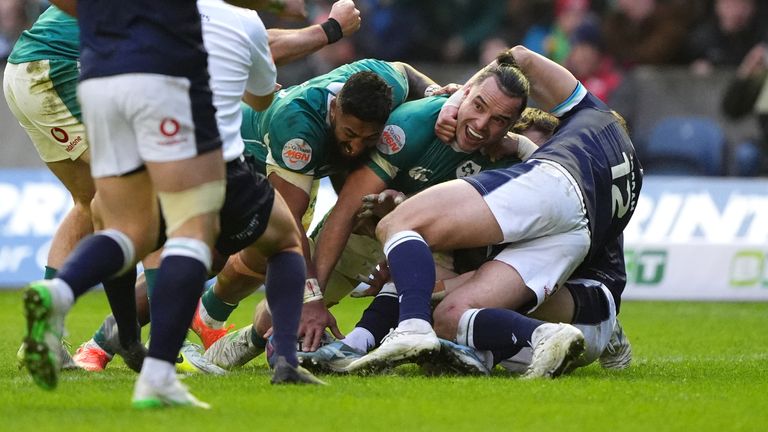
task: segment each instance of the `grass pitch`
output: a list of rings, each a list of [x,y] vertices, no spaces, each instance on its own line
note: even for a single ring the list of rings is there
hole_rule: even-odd
[[[97,430],[131,431],[190,430],[219,431],[314,431],[521,430],[542,431],[737,431],[768,431],[768,303],[704,303],[624,302],[620,319],[633,345],[634,362],[627,371],[609,372],[594,364],[558,380],[521,381],[501,372],[490,378],[424,377],[415,366],[401,366],[392,375],[364,378],[353,376],[325,376],[328,387],[274,387],[269,384],[270,374],[262,358],[224,377],[193,375],[184,379],[196,396],[212,405],[213,410],[171,409],[149,412],[130,409],[130,397],[136,375],[116,359],[103,373],[63,372],[58,389],[50,393],[36,387],[24,370],[18,370],[15,355],[24,332],[20,291],[0,292],[0,355],[0,431]],[[109,310],[103,293],[95,291],[78,300],[67,321],[68,337],[75,347],[89,337]],[[349,331],[367,302],[350,298],[333,309],[343,331]],[[257,299],[248,299],[230,319],[240,327],[248,323]]]

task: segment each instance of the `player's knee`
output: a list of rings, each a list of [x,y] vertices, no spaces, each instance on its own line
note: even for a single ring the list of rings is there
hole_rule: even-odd
[[[224,202],[226,184],[225,180],[217,180],[198,185],[179,192],[159,192],[158,196],[167,227],[166,232],[169,237],[175,232],[199,216],[211,215],[213,221],[218,221],[217,215]],[[205,221],[202,225],[211,225],[208,229],[214,231],[214,239],[218,234],[218,223],[209,223]]]
[[[439,304],[435,309],[433,314],[434,324],[434,328],[438,336],[444,339],[453,340],[455,339],[459,321],[463,312],[468,308],[463,305],[454,302],[444,301]]]

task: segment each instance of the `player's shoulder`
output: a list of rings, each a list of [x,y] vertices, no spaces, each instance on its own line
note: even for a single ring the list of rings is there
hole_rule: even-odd
[[[435,140],[434,127],[439,112],[446,99],[438,97],[431,97],[408,102],[398,107],[391,113],[377,146],[377,150],[384,155],[395,155],[401,153],[405,155],[422,155],[425,149],[432,145]]]

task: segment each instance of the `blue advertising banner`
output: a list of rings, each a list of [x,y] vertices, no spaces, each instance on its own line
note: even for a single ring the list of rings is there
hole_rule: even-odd
[[[51,239],[58,225],[72,205],[72,201],[68,192],[49,171],[42,169],[0,169],[0,287],[18,287],[32,280],[42,278]]]

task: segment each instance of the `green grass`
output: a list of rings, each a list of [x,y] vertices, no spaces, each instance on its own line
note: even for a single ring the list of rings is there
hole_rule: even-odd
[[[132,410],[129,405],[135,374],[116,360],[104,373],[64,372],[57,390],[49,392],[37,388],[24,371],[17,370],[15,354],[23,334],[20,292],[0,292],[0,328],[4,329],[0,341],[0,431],[94,430],[137,431],[145,430],[276,431],[460,430],[605,431],[631,430],[656,432],[669,430],[764,431],[768,425],[768,303],[701,303],[625,302],[621,320],[634,346],[634,363],[628,371],[606,372],[595,364],[553,381],[520,381],[502,373],[490,378],[432,378],[420,376],[418,369],[410,366],[399,367],[393,375],[365,378],[327,375],[328,387],[274,387],[269,384],[270,375],[262,359],[224,377],[192,376],[185,379],[195,395],[214,406],[211,411],[176,409],[147,412]],[[107,311],[106,298],[99,292],[83,296],[68,318],[69,339],[76,345],[89,337]],[[366,301],[349,299],[334,309],[343,331],[350,330]],[[231,321],[241,326],[249,322],[256,299],[248,299],[234,314]]]

